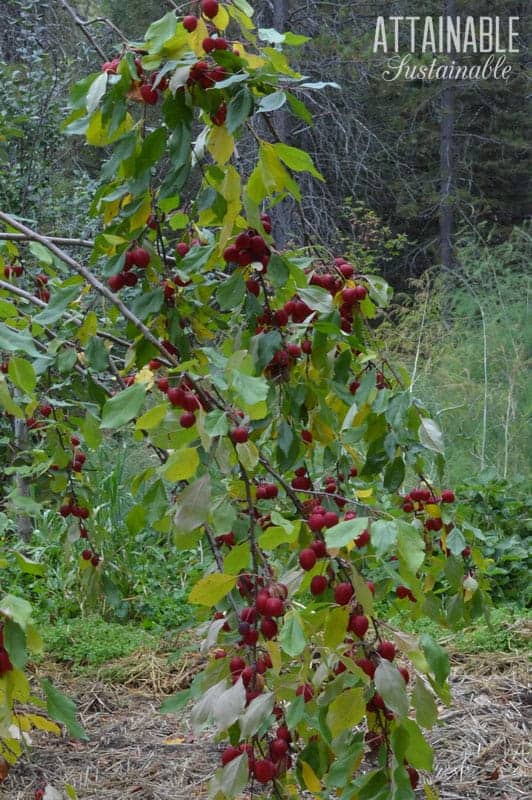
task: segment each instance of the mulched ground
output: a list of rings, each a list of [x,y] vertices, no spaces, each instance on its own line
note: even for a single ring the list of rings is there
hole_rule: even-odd
[[[169,669],[166,658],[145,653],[106,670],[95,682],[73,677],[63,671],[53,675],[54,681],[77,700],[82,722],[91,739],[88,743],[42,735],[35,735],[30,757],[17,765],[0,789],[0,800],[33,800],[35,789],[49,782],[59,790],[68,783],[74,786],[80,800],[192,800],[207,797],[207,783],[219,762],[219,747],[206,736],[198,740],[192,736],[186,715],[164,716],[158,713],[162,694],[176,691],[186,685],[198,667],[199,658],[192,653]],[[532,796],[532,772],[530,758],[530,731],[532,694],[528,685],[529,671],[524,657],[487,654],[453,659],[452,684],[454,702],[452,708],[443,710],[443,724],[434,730],[430,738],[435,748],[437,768],[432,778],[443,800],[530,800]]]

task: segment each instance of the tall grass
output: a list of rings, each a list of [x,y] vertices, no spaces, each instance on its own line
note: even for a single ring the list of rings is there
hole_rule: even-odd
[[[395,343],[396,358],[406,365],[412,375],[412,391],[424,401],[444,431],[449,479],[457,481],[488,471],[510,480],[517,480],[529,470],[530,441],[529,437],[530,395],[527,384],[527,372],[530,360],[529,305],[529,282],[527,270],[531,249],[531,237],[526,229],[516,227],[507,242],[499,243],[485,230],[462,234],[457,241],[457,268],[453,274],[444,274],[437,269],[430,270],[412,284],[413,295],[399,296],[393,324],[393,339],[389,334],[383,338]]]

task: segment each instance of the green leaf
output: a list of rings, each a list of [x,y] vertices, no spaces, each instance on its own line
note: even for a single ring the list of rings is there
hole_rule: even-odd
[[[42,355],[34,344],[33,339],[29,334],[16,331],[3,323],[0,323],[0,350],[10,352],[23,351],[27,356],[36,357]]]
[[[275,704],[275,695],[271,692],[265,692],[258,697],[254,698],[246,710],[240,721],[240,728],[242,739],[248,739],[256,734],[264,723],[269,719]]]
[[[285,164],[288,168],[297,172],[304,171],[308,172],[319,180],[324,180],[323,176],[319,173],[314,164],[310,155],[306,152],[298,148],[287,145],[283,143],[276,143],[274,147],[277,155]]]
[[[35,389],[37,381],[34,369],[30,363],[24,359],[16,357],[9,358],[8,376],[17,387],[26,393],[31,395]]]
[[[187,533],[194,530],[207,520],[210,512],[210,497],[211,493],[210,478],[208,474],[202,476],[189,486],[184,489],[177,499],[177,510],[175,514],[174,521],[178,533]]]
[[[279,636],[279,642],[282,650],[289,656],[294,657],[301,654],[304,650],[307,644],[302,626],[300,617],[295,611],[291,611],[285,617]]]
[[[215,573],[202,578],[193,586],[188,598],[189,602],[200,605],[211,607],[215,605],[229,593],[236,585],[237,577],[230,575]]]
[[[31,619],[32,613],[32,607],[27,601],[14,595],[8,594],[3,597],[0,602],[0,614],[11,620],[25,630]]]
[[[182,448],[172,453],[164,466],[164,476],[166,480],[174,482],[181,480],[188,480],[195,475],[200,462],[199,456],[196,448]]]
[[[103,342],[100,338],[95,336],[90,339],[85,351],[90,368],[97,372],[102,372],[107,368],[109,361],[108,352]]]
[[[252,355],[255,366],[258,371],[262,371],[266,365],[270,362],[277,351],[281,348],[282,342],[280,331],[276,330],[258,334],[251,339],[250,346],[250,351]]]
[[[285,103],[287,99],[286,93],[283,91],[276,91],[262,98],[259,103],[257,110],[259,112],[272,112],[282,107]]]
[[[204,419],[204,429],[208,436],[213,437],[222,436],[226,435],[229,429],[229,424],[226,413],[222,410],[215,409],[207,414]]]
[[[368,517],[361,517],[351,520],[341,522],[325,531],[325,537],[326,543],[329,548],[340,548],[350,543],[366,529],[369,521]]]
[[[437,683],[443,685],[450,673],[450,668],[448,654],[429,634],[423,634],[420,638],[420,644],[424,652],[428,663],[435,677]]]
[[[41,684],[46,696],[48,714],[52,719],[65,725],[73,738],[84,739],[88,738],[83,728],[79,724],[76,719],[76,706],[74,702],[53,686],[51,682],[46,679],[41,679]]]
[[[146,510],[144,505],[137,504],[131,508],[126,517],[125,520],[128,531],[134,535],[140,532],[145,527],[146,521]]]
[[[230,278],[224,281],[216,290],[216,299],[222,311],[231,310],[236,311],[241,304],[244,298],[246,289],[245,282],[241,271],[236,270]]]
[[[404,732],[408,742],[405,753],[406,760],[415,768],[424,770],[432,771],[433,767],[433,751],[416,722],[409,719],[403,719],[400,725],[398,731]]]
[[[400,717],[404,717],[408,714],[409,708],[409,703],[404,679],[395,665],[384,659],[383,659],[377,667],[374,678],[375,684],[377,691],[382,697],[386,705]]]
[[[236,575],[243,569],[247,568],[250,560],[250,547],[248,541],[231,548],[230,552],[224,557],[224,570],[227,574]]]
[[[177,28],[177,19],[175,11],[169,11],[166,15],[152,23],[149,27],[145,36],[145,40],[148,44],[149,53],[155,53],[160,51],[165,43],[175,35]]]
[[[434,698],[432,694],[426,686],[424,681],[418,676],[412,694],[412,703],[416,711],[416,719],[419,725],[430,730],[438,720],[438,709]]]
[[[412,525],[399,520],[396,524],[398,529],[397,544],[397,553],[401,562],[406,568],[409,574],[414,575],[423,563],[425,557],[425,553],[424,549],[425,545],[422,532]]]
[[[49,325],[57,321],[63,317],[64,312],[71,302],[80,295],[82,288],[79,283],[72,286],[68,286],[54,290],[50,300],[47,305],[47,307],[33,317],[33,322],[43,325]]]
[[[326,718],[327,724],[332,734],[333,738],[359,724],[364,717],[366,708],[365,688],[350,688],[345,690],[329,704]]]
[[[32,575],[45,575],[47,571],[47,565],[39,563],[28,558],[18,551],[14,552],[18,565],[22,572]]]
[[[168,411],[168,403],[162,403],[151,408],[138,418],[135,425],[136,430],[152,430],[158,427],[165,418]]]
[[[186,689],[182,690],[164,700],[160,708],[160,713],[165,714],[170,714],[175,713],[183,709],[187,705],[191,698],[191,692],[190,687]]]
[[[235,132],[253,112],[253,96],[247,85],[238,90],[229,103],[227,110],[226,126],[229,133]]]
[[[144,384],[137,383],[121,391],[115,396],[106,401],[102,413],[102,417],[101,428],[108,429],[115,429],[120,427],[139,415],[145,400],[146,388]]]
[[[163,155],[166,147],[167,132],[165,128],[160,127],[148,134],[143,142],[140,154],[136,160],[136,167],[137,173],[141,173],[159,161]]]
[[[221,790],[223,793],[223,797],[231,798],[240,796],[249,779],[249,767],[247,754],[243,753],[242,755],[238,756],[227,764],[223,766],[219,781]]]
[[[98,75],[91,85],[86,96],[86,106],[88,114],[92,114],[97,107],[106,90],[108,78],[108,73],[104,72]]]
[[[405,464],[401,456],[394,458],[394,461],[390,462],[385,469],[383,481],[385,489],[391,492],[397,491],[404,481],[405,473]]]
[[[14,402],[10,394],[5,378],[0,374],[0,406],[2,406],[6,412],[20,419],[24,418],[24,413],[21,407]]]
[[[252,18],[254,14],[254,10],[252,6],[245,0],[233,0],[235,6],[247,16],[250,18]]]
[[[269,388],[267,381],[264,378],[249,376],[235,369],[231,371],[232,386],[239,400],[246,405],[252,406],[267,399]]]
[[[427,418],[421,418],[421,420],[418,434],[421,444],[432,451],[442,454],[444,453],[443,440],[443,436],[441,430],[434,420]]]
[[[395,521],[391,520],[377,520],[371,523],[371,542],[376,551],[377,556],[381,558],[387,553],[393,550],[396,546],[397,534],[397,529]]]
[[[102,441],[102,434],[100,430],[100,422],[94,415],[89,412],[87,412],[82,424],[81,424],[80,429],[86,443],[91,449],[97,449]]]
[[[24,630],[17,624],[10,620],[6,620],[3,629],[4,645],[9,655],[11,661],[17,669],[24,670],[27,660],[26,636]]]
[[[286,92],[288,103],[293,114],[304,121],[309,125],[312,125],[313,121],[313,116],[305,104],[290,92]]]
[[[316,287],[311,287],[298,289],[298,293],[303,301],[313,310],[326,314],[331,312],[334,307],[333,300],[329,292],[320,287]]]
[[[237,443],[236,448],[239,460],[245,469],[249,471],[254,469],[259,460],[259,451],[255,444],[249,439],[246,443]]]
[[[326,647],[334,649],[343,642],[346,636],[349,614],[349,610],[347,606],[341,606],[337,607],[333,607],[327,615],[324,633],[324,643]]]
[[[144,322],[152,313],[158,313],[162,308],[164,301],[164,294],[163,289],[158,288],[148,292],[144,292],[136,298],[131,305],[131,308],[136,315]]]

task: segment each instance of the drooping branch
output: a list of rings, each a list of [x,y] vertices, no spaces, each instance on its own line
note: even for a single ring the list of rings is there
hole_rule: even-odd
[[[153,334],[147,326],[104,284],[84,266],[62,250],[47,237],[39,234],[4,212],[0,211],[0,220],[11,226],[42,244],[62,261],[78,273],[101,295],[111,302],[120,311],[124,318],[131,322],[144,337],[149,342],[174,366],[178,366],[177,360]]]

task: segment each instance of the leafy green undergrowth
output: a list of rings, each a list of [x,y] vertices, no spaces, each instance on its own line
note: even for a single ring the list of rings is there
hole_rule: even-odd
[[[532,612],[514,605],[501,605],[491,609],[489,626],[485,619],[476,619],[474,625],[452,633],[448,629],[429,619],[409,620],[405,614],[397,614],[387,620],[395,628],[417,635],[428,633],[450,650],[468,654],[488,652],[508,652],[512,653],[523,652],[531,649]]]
[[[41,629],[44,641],[46,655],[58,662],[68,662],[76,672],[83,666],[97,666],[127,656],[140,649],[156,649],[159,640],[136,624],[123,624],[107,621],[96,615],[44,624]]]

